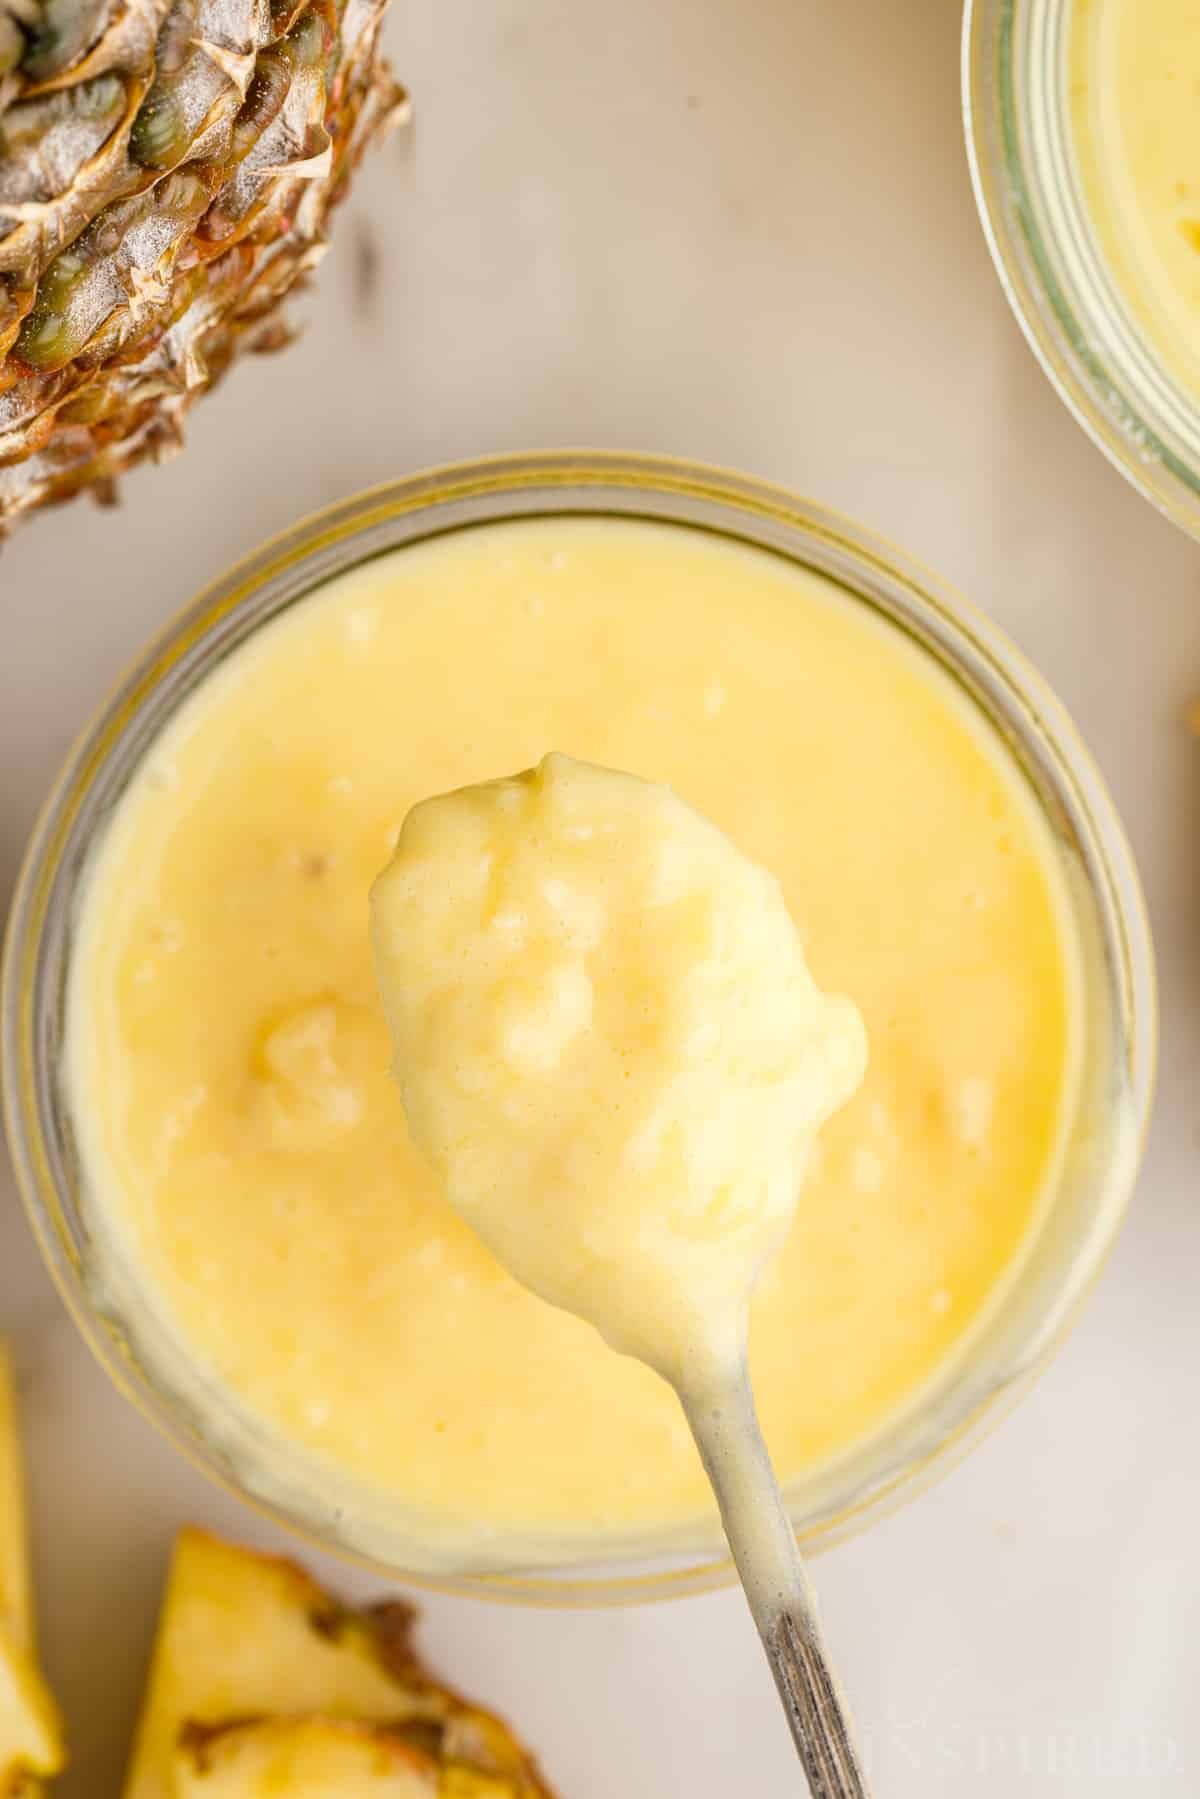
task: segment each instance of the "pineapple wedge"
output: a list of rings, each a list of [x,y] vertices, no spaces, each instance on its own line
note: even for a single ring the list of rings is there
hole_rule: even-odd
[[[244,1721],[313,1714],[384,1725],[441,1763],[461,1763],[469,1770],[507,1776],[514,1799],[548,1799],[548,1792],[528,1757],[500,1719],[471,1706],[430,1678],[411,1649],[412,1611],[405,1605],[388,1605],[361,1612],[343,1608],[292,1562],[238,1548],[198,1530],[185,1530],[177,1541],[124,1799],[171,1799],[175,1748],[204,1730]]]
[[[176,1748],[172,1768],[171,1799],[314,1799],[510,1799],[517,1790],[507,1778],[456,1765],[444,1765],[387,1727],[325,1717],[275,1719],[223,1728],[215,1732],[191,1731]]]
[[[7,1628],[0,1624],[0,1794],[28,1790],[28,1776],[54,1775],[63,1765],[61,1732],[56,1708],[31,1658],[14,1642]]]
[[[0,1799],[35,1799],[40,1790],[39,1776],[55,1774],[65,1763],[61,1729],[56,1707],[33,1660],[34,1624],[26,1522],[23,1463],[20,1449],[14,1379],[8,1352],[0,1342]]]
[[[0,1342],[0,1618],[17,1647],[31,1653],[33,1648],[33,1609],[28,1547],[24,1471],[20,1444],[15,1385],[11,1359],[5,1346]]]

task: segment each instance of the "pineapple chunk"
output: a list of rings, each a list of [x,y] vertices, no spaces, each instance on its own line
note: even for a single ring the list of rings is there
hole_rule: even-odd
[[[57,1772],[63,1764],[61,1733],[56,1708],[32,1660],[13,1640],[7,1628],[0,1623],[0,1794],[13,1785],[20,1792],[19,1775],[48,1775]]]
[[[26,1524],[24,1479],[11,1360],[0,1342],[0,1799],[36,1799],[40,1791],[38,1776],[56,1774],[65,1761],[59,1714],[33,1659],[34,1622]]]
[[[387,1727],[328,1717],[273,1719],[211,1731],[188,1732],[175,1751],[172,1767],[171,1799],[316,1799],[510,1799],[516,1790],[509,1780],[461,1767],[446,1767]]]
[[[499,1719],[472,1707],[432,1680],[416,1659],[410,1644],[412,1613],[405,1605],[389,1605],[362,1612],[344,1609],[292,1562],[235,1547],[195,1529],[178,1537],[124,1799],[172,1799],[172,1759],[177,1746],[212,1728],[250,1720],[313,1714],[385,1725],[438,1761],[511,1777],[511,1792],[522,1799],[545,1799],[546,1790],[519,1744]]]
[[[19,1437],[15,1385],[10,1357],[4,1345],[0,1342],[0,1617],[18,1648],[30,1653],[33,1648],[33,1611],[28,1549],[24,1474]]]

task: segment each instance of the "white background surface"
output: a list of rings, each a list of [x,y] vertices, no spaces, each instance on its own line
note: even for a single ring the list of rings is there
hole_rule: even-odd
[[[230,560],[307,509],[432,461],[509,448],[578,444],[672,451],[742,467],[843,508],[906,544],[1004,622],[1073,708],[1122,805],[1146,881],[1164,975],[1164,1069],[1150,1151],[1131,1221],[1080,1328],[1031,1398],[971,1460],[912,1508],[818,1564],[826,1618],[884,1799],[950,1794],[1138,1799],[1200,1793],[1200,1453],[1196,1425],[1200,1012],[1200,746],[1182,727],[1184,704],[1200,691],[1200,550],[1173,533],[1105,464],[1058,405],[1007,314],[974,217],[961,145],[957,76],[958,0],[492,0],[395,0],[389,47],[417,102],[416,126],[374,159],[343,215],[299,347],[242,369],[197,414],[184,460],[129,479],[117,514],[81,503],[33,522],[0,556],[0,894],[7,895],[36,808],[74,732],[151,630]],[[179,1461],[92,1367],[39,1267],[6,1169],[0,1166],[0,1322],[14,1333],[26,1394],[47,1660],[70,1717],[75,1765],[61,1799],[103,1799],[117,1792],[170,1534],[188,1518],[269,1539],[273,1535]],[[739,1599],[729,1594],[641,1612],[539,1614],[429,1599],[423,1641],[463,1686],[512,1711],[568,1799],[696,1799],[800,1792],[789,1743]],[[373,307],[356,306],[356,274],[375,244],[380,276]]]

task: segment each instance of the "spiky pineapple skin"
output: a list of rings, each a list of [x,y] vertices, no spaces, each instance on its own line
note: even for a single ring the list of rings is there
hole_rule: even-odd
[[[327,221],[363,151],[403,110],[405,97],[377,53],[384,0],[0,0],[0,537],[25,510],[94,485],[103,498],[117,476],[144,457],[160,457],[180,446],[184,414],[241,349],[276,349],[289,335],[280,304],[325,252]]]

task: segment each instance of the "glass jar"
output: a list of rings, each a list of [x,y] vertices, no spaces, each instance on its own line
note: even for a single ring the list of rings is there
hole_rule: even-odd
[[[266,545],[203,594],[145,653],[74,749],[35,830],[11,911],[2,990],[4,1093],[13,1156],[27,1209],[45,1259],[84,1338],[122,1390],[203,1468],[296,1529],[395,1574],[447,1588],[545,1602],[602,1603],[699,1590],[730,1577],[714,1525],[693,1541],[605,1543],[602,1555],[585,1567],[548,1553],[534,1565],[432,1574],[420,1543],[405,1536],[380,1496],[338,1485],[297,1447],[274,1444],[192,1368],[184,1381],[180,1349],[144,1302],[109,1279],[102,1240],[91,1227],[62,1071],[64,1005],[80,876],[90,848],[155,737],[219,662],[265,622],[331,578],[378,554],[467,526],[516,518],[593,515],[657,520],[713,531],[820,572],[920,644],[991,722],[1023,771],[1057,843],[1086,970],[1083,1033],[1086,1067],[1056,1189],[1019,1274],[980,1323],[969,1354],[936,1379],[913,1408],[789,1495],[797,1528],[810,1550],[840,1538],[915,1491],[974,1441],[1023,1388],[1059,1339],[1100,1267],[1130,1195],[1149,1105],[1154,1064],[1155,1008],[1151,945],[1131,855],[1099,775],[1060,705],[996,629],[905,556],[838,516],[753,481],[686,464],[649,458],[562,453],[491,460],[424,474],[346,501]]]
[[[1072,42],[1079,0],[967,0],[964,17],[963,100],[970,170],[985,234],[1007,298],[1043,368],[1080,424],[1124,475],[1169,518],[1195,536],[1200,536],[1200,393],[1158,348],[1105,247],[1103,232],[1088,200],[1073,112]]]

